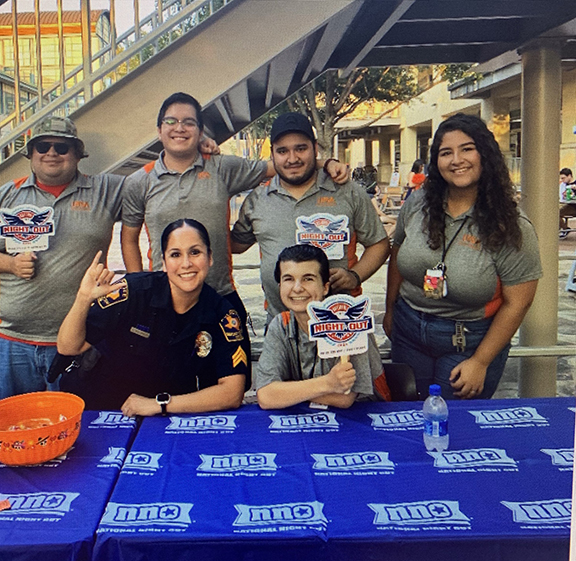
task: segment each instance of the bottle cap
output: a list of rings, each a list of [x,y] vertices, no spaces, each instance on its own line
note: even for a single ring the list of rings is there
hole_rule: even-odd
[[[429,394],[435,396],[440,396],[441,394],[441,389],[440,385],[436,384],[433,384],[429,386]]]

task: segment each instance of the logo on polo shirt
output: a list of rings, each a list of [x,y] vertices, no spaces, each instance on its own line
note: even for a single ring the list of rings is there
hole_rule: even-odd
[[[0,511],[0,520],[12,517],[9,515],[36,515],[63,516],[71,510],[71,504],[79,495],[79,493],[61,492],[54,492],[52,493],[0,494],[0,501],[7,500],[11,506],[10,510]],[[31,520],[36,522],[36,519]]]
[[[97,419],[96,419],[89,424],[89,428],[128,428],[132,429],[136,427],[136,420],[137,419],[125,416],[121,413],[116,411],[100,411]]]
[[[237,415],[217,415],[208,415],[184,417],[174,416],[170,417],[170,423],[165,430],[166,433],[217,433],[221,432],[232,433],[237,427],[235,422]]]
[[[308,244],[322,249],[326,254],[328,258],[335,260],[344,258],[344,245],[350,243],[350,234],[348,226],[349,218],[344,215],[334,215],[327,213],[318,213],[310,216],[301,216],[296,219],[296,244]]]
[[[285,503],[270,505],[257,505],[235,504],[238,515],[233,524],[234,527],[275,526],[293,525],[300,526],[326,526],[328,522],[323,513],[323,503],[316,501],[311,502]]]
[[[0,209],[0,237],[5,239],[7,252],[41,251],[49,249],[49,237],[55,235],[55,227],[53,219],[54,209],[50,207],[39,207],[32,205],[21,205],[12,209],[6,208]]]
[[[478,425],[482,428],[499,428],[520,427],[549,426],[548,419],[540,415],[535,407],[511,407],[513,408],[499,409],[473,410],[469,411],[475,418]]]
[[[319,412],[318,413],[291,415],[270,415],[271,422],[270,426],[271,432],[310,432],[335,431],[339,430],[339,423],[337,422],[335,413],[331,412]]]
[[[517,502],[501,501],[501,504],[508,508],[512,511],[514,522],[531,526],[545,527],[549,525],[566,524],[568,527],[570,523],[572,502],[571,499],[555,499],[549,500],[523,502]]]
[[[312,469],[318,471],[337,472],[388,472],[392,473],[394,470],[394,463],[389,460],[389,453],[380,451],[369,451],[365,452],[361,452],[337,454],[311,454],[315,461]]]
[[[502,449],[488,448],[480,448],[476,449],[471,449],[451,451],[437,452],[428,451],[427,453],[434,458],[434,466],[442,472],[455,472],[464,471],[468,472],[485,471],[502,471],[498,468],[508,468],[507,471],[517,471],[517,463],[512,458],[508,457],[506,451]]]
[[[550,456],[553,465],[558,467],[562,471],[567,471],[573,469],[574,456],[574,448],[562,448],[560,449],[540,449],[541,452]]]
[[[245,453],[243,454],[213,455],[199,454],[202,462],[198,467],[196,471],[214,474],[249,474],[253,475],[262,472],[271,473],[277,471],[277,466],[275,462],[276,453]]]
[[[106,526],[163,526],[181,528],[185,528],[192,523],[189,514],[193,506],[193,503],[155,503],[139,504],[117,503],[110,502],[107,506],[106,510],[100,524]]]
[[[422,430],[423,426],[423,416],[421,410],[406,410],[404,411],[399,411],[382,414],[376,414],[368,413],[368,415],[372,421],[371,425],[374,430],[393,431],[418,430]]]
[[[389,504],[371,503],[366,505],[376,513],[372,524],[379,526],[393,526],[400,530],[404,527],[421,527],[433,530],[439,526],[470,525],[470,519],[460,511],[459,501],[432,500],[428,501],[408,502]]]

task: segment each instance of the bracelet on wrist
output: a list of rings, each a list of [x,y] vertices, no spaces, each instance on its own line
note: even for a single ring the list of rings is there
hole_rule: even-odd
[[[335,162],[339,163],[339,160],[338,160],[334,158],[330,158],[325,161],[323,168],[324,174],[325,172],[328,176],[329,175],[328,168],[329,163],[331,162]]]
[[[362,283],[361,279],[357,272],[351,269],[347,269],[347,272],[354,276],[357,282],[356,288],[360,287]]]

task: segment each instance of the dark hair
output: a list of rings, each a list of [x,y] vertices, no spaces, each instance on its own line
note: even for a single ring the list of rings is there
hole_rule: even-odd
[[[411,171],[411,172],[415,173],[419,173],[423,167],[424,165],[424,161],[420,159],[416,159],[413,164]]]
[[[200,131],[203,131],[204,123],[202,113],[202,108],[199,102],[195,98],[188,94],[181,92],[176,92],[164,100],[158,114],[157,121],[157,127],[160,128],[168,108],[174,104],[180,104],[191,105],[196,110],[196,118]]]
[[[562,168],[559,173],[561,175],[572,175],[572,170],[569,168]]]
[[[174,221],[167,225],[163,231],[161,237],[161,249],[162,257],[164,257],[168,244],[169,238],[173,231],[187,226],[196,230],[199,234],[201,239],[207,248],[208,255],[211,255],[211,247],[209,235],[207,230],[203,224],[193,219],[186,218]]]
[[[506,245],[512,245],[518,249],[521,245],[522,236],[518,222],[519,213],[515,199],[516,194],[503,156],[493,134],[482,120],[475,116],[459,113],[450,117],[440,124],[434,136],[430,151],[430,161],[427,178],[424,184],[424,195],[425,199],[424,212],[426,217],[423,224],[424,231],[428,230],[428,244],[431,249],[440,248],[444,227],[444,208],[447,184],[438,169],[438,161],[439,149],[445,134],[449,132],[460,131],[472,138],[479,154],[482,169],[478,185],[478,192],[472,217],[478,228],[480,240],[485,249],[495,251]]]
[[[278,257],[274,272],[274,277],[277,283],[280,283],[281,274],[280,269],[280,264],[289,261],[299,263],[310,261],[317,261],[320,267],[320,273],[323,284],[329,283],[329,264],[327,256],[322,249],[308,244],[294,245],[282,250]]]

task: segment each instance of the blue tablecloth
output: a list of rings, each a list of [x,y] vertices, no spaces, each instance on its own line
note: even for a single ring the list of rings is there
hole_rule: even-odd
[[[535,400],[499,400],[450,403],[450,451],[443,453],[427,453],[422,442],[421,404],[362,403],[347,410],[319,410],[303,405],[282,411],[262,411],[255,405],[231,412],[144,419],[98,529],[94,556],[97,561],[153,559],[235,560],[340,559],[457,560],[547,561],[568,558],[575,406],[574,399],[539,399]]]
[[[0,561],[24,561],[35,560],[46,561],[87,560],[91,559],[95,531],[121,467],[128,446],[135,432],[136,421],[124,417],[118,412],[101,412],[85,411],[82,417],[81,431],[73,447],[65,455],[39,466],[31,467],[10,467],[0,464],[0,500],[8,499],[12,506],[10,510],[0,511]]]

